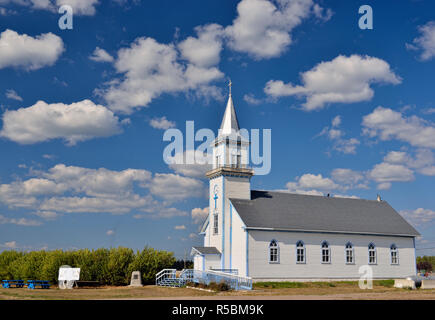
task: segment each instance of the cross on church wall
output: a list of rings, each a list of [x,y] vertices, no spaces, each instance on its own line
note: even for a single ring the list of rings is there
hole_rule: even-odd
[[[218,197],[216,193],[214,197],[215,198],[213,198],[215,202],[215,210],[217,207],[217,201]]]

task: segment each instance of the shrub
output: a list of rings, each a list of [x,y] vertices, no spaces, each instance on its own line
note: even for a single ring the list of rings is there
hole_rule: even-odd
[[[217,290],[220,291],[229,291],[230,289],[229,285],[227,283],[223,282],[219,283],[217,286]]]
[[[132,249],[122,247],[110,249],[108,260],[108,271],[109,283],[113,285],[128,285],[131,272],[129,272],[129,265],[133,262],[134,258],[134,253]]]
[[[146,284],[154,283],[155,279],[155,275],[161,270],[166,268],[170,268],[174,263],[175,259],[172,252],[162,251],[156,250],[150,247],[146,247],[141,251],[137,251],[137,252],[133,260],[129,266],[129,272],[130,276],[133,271],[140,271],[142,276],[143,283]]]
[[[15,279],[14,278],[14,274],[11,269],[11,264],[16,260],[22,257],[24,255],[21,253],[16,251],[8,250],[0,253],[0,279],[11,280]]]
[[[13,251],[4,251],[0,253],[0,279],[44,280],[48,280],[53,283],[57,283],[59,266],[67,265],[81,269],[80,276],[80,280],[87,281],[97,281],[103,284],[112,285],[124,285],[128,284],[130,280],[131,272],[137,270],[141,271],[144,283],[153,283],[155,279],[155,274],[162,269],[171,267],[176,262],[172,252],[160,251],[147,247],[135,254],[133,250],[125,247],[119,247],[108,249],[102,248],[94,250],[84,249],[73,251],[54,250],[52,251],[33,251],[25,253]]]
[[[428,261],[421,261],[417,263],[417,270],[420,271],[431,272],[432,270],[432,264]]]

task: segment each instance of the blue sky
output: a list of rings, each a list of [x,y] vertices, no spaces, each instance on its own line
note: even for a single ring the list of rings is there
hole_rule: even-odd
[[[184,132],[186,121],[194,120],[196,129],[209,128],[216,131],[221,122],[227,97],[227,82],[231,77],[235,107],[242,128],[272,129],[272,165],[270,174],[252,178],[252,188],[375,199],[377,193],[418,228],[423,237],[417,241],[418,254],[434,254],[435,241],[435,202],[434,191],[435,163],[435,101],[433,84],[435,75],[435,4],[431,1],[371,1],[374,19],[372,31],[358,28],[358,8],[365,3],[356,1],[286,0],[197,1],[53,0],[0,0],[0,111],[2,119],[0,135],[0,250],[14,248],[20,250],[124,246],[140,249],[145,245],[174,251],[178,258],[202,241],[196,234],[208,203],[205,192],[209,183],[202,177],[204,167],[169,167],[161,157],[167,144],[162,138],[166,128],[177,128]],[[65,4],[73,7],[73,30],[60,30],[58,7]]]

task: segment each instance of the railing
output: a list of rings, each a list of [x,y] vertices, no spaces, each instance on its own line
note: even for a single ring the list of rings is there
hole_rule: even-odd
[[[201,271],[203,270],[183,269],[179,275],[179,277],[176,276],[176,269],[165,269],[156,274],[156,285],[161,286],[174,286],[178,287],[184,285],[188,282],[201,283],[208,285],[212,282],[219,283],[224,282],[233,290],[252,290],[252,278],[240,276],[236,274],[233,274],[236,270],[225,269],[234,272],[231,273],[213,270]]]
[[[185,282],[189,282],[202,283],[208,285],[212,282],[219,283],[223,282],[227,284],[231,289],[236,290],[244,289],[245,290],[252,290],[252,278],[248,277],[244,277],[233,274],[223,272],[219,271],[210,270],[206,271],[190,269],[184,269],[180,275],[180,278]]]
[[[176,269],[164,269],[157,273],[156,276],[156,285],[160,285],[162,282],[168,279],[176,279]]]

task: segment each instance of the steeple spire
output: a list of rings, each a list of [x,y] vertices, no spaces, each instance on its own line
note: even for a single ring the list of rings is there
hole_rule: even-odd
[[[236,133],[240,131],[239,125],[232,98],[232,93],[231,91],[232,87],[232,83],[230,79],[229,81],[229,96],[226,108],[222,122],[220,128],[220,133],[223,135],[229,135],[232,133]]]

